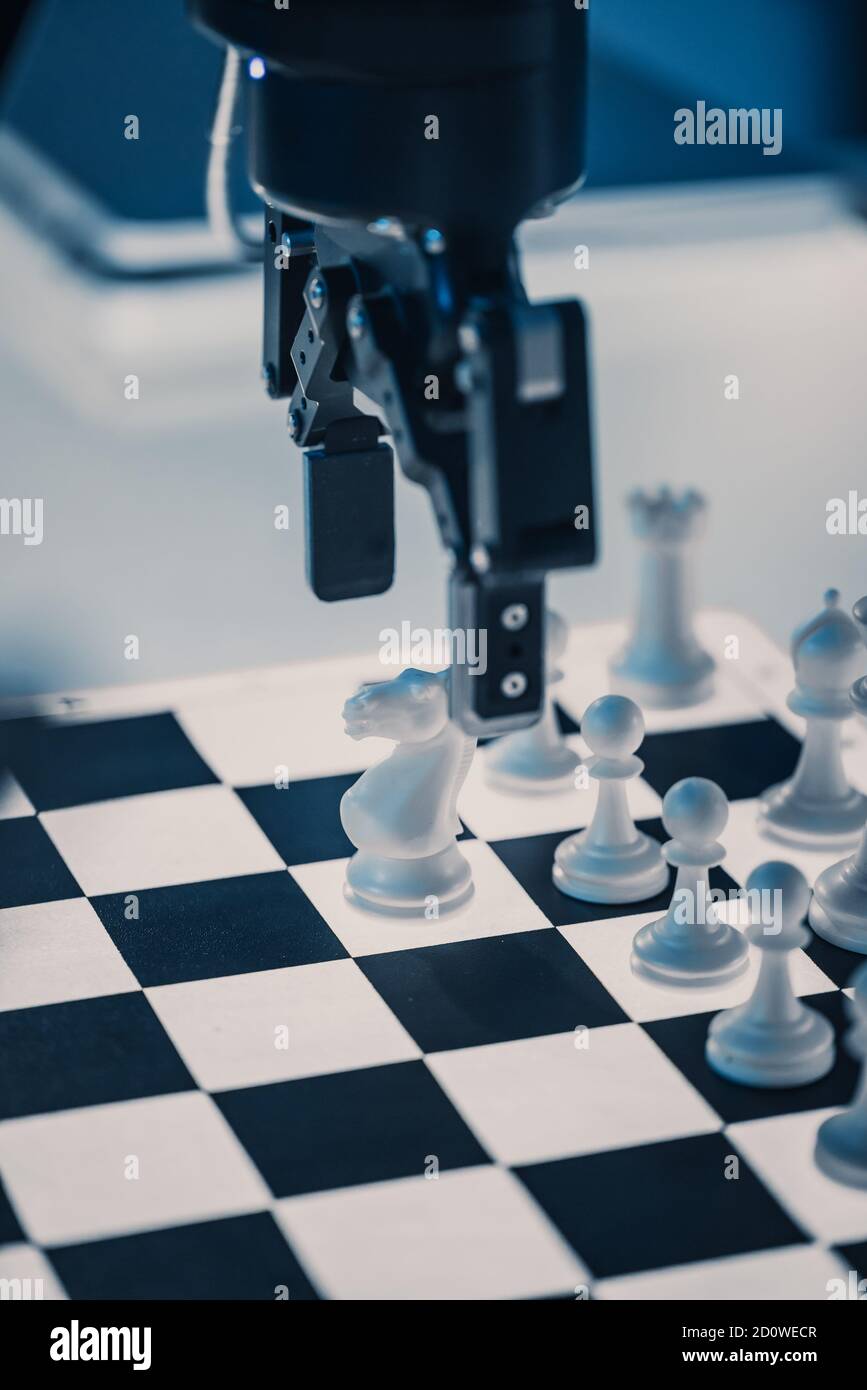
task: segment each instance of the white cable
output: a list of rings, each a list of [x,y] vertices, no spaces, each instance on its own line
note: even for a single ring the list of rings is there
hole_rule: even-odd
[[[210,147],[206,180],[206,206],[208,218],[214,236],[231,257],[247,260],[262,258],[263,244],[261,238],[250,238],[244,230],[231,202],[229,180],[231,145],[243,128],[236,121],[241,89],[242,56],[238,50],[230,46],[227,50],[210,136]]]

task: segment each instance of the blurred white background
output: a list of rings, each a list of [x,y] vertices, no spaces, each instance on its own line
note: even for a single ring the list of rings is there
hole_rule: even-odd
[[[260,291],[257,271],[233,277],[129,283],[90,279],[71,269],[57,248],[34,238],[6,212],[0,218],[2,496],[44,498],[44,542],[27,548],[20,537],[0,537],[2,680],[5,691],[59,690],[183,675],[377,647],[381,627],[444,624],[445,565],[426,494],[398,475],[397,579],[381,598],[324,606],[309,593],[304,576],[301,459],[285,432],[285,403],[269,402],[259,383]],[[697,487],[711,500],[711,522],[700,556],[699,592],[702,603],[739,607],[785,643],[794,624],[817,611],[824,588],[838,586],[848,604],[867,589],[867,536],[830,536],[825,528],[827,500],[855,489],[867,498],[867,229],[832,182],[798,177],[775,181],[581,194],[548,222],[531,224],[522,236],[528,285],[534,299],[576,294],[590,307],[600,560],[596,567],[552,580],[551,598],[571,622],[614,617],[631,607],[636,565],[621,500],[635,485]],[[572,254],[579,243],[590,247],[590,269],[576,271]],[[140,639],[140,660],[126,661],[123,640],[131,633]],[[124,380],[132,372],[140,378],[140,400],[125,400]],[[290,506],[290,531],[274,529],[274,507]],[[725,400],[724,378],[739,376],[740,400]]]

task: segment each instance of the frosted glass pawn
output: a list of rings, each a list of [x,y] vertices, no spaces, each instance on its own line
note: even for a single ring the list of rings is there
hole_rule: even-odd
[[[666,860],[678,869],[675,887],[667,915],[642,927],[634,937],[631,964],[634,972],[657,983],[669,985],[707,985],[727,982],[741,974],[748,965],[748,946],[741,933],[720,919],[710,893],[708,882],[709,869],[723,861],[726,852],[717,839],[728,821],[728,802],[720,786],[707,779],[692,776],[672,785],[663,801],[662,822],[672,838],[662,847]]]
[[[803,925],[811,891],[803,874],[793,865],[780,861],[769,861],[756,868],[746,882],[752,923],[744,935],[761,954],[761,963],[754,991],[746,1003],[717,1014],[710,1024],[705,1055],[711,1068],[731,1081],[755,1087],[794,1087],[815,1082],[831,1070],[835,1057],[834,1029],[825,1017],[798,999],[792,987],[789,970],[790,953],[809,944],[810,934]]]
[[[669,873],[658,842],[637,829],[628,808],[627,785],[643,771],[643,762],[634,755],[644,736],[644,719],[636,703],[623,696],[607,695],[593,702],[582,716],[582,735],[595,756],[586,762],[589,776],[598,783],[597,801],[590,826],[565,838],[556,848],[552,873],[555,886],[563,893],[582,901],[617,904],[643,901],[665,890]]]
[[[843,949],[867,955],[867,827],[865,827],[858,848],[854,854],[835,863],[820,873],[814,885],[814,892],[810,907],[809,920],[814,931],[824,939]]]
[[[822,872],[816,880],[809,915],[810,925],[819,936],[844,949],[867,955],[867,824],[855,853],[836,862]],[[857,713],[867,719],[867,677],[855,681],[850,690],[850,700]],[[867,643],[867,595],[855,603],[853,616],[863,642]]]
[[[839,606],[840,593],[832,588],[824,595],[824,612],[796,631],[791,647],[796,686],[786,702],[792,711],[806,720],[805,736],[795,772],[787,781],[769,788],[760,798],[759,819],[761,829],[773,837],[795,845],[820,846],[856,840],[867,817],[867,798],[850,786],[842,762],[841,741],[843,726],[854,714],[850,691],[851,683],[865,663],[857,626]]]
[[[545,662],[546,692],[542,712],[536,725],[502,737],[493,744],[485,756],[485,779],[500,789],[522,793],[559,792],[574,785],[574,773],[581,760],[579,755],[566,743],[560,730],[551,688],[564,677],[560,664],[568,642],[568,626],[560,615],[549,609],[546,613],[545,644]]]
[[[855,996],[848,1005],[852,1025],[846,1037],[846,1045],[849,1051],[862,1062],[862,1070],[853,1100],[848,1108],[824,1121],[818,1132],[815,1153],[816,1165],[830,1178],[853,1187],[867,1189],[867,962],[859,966],[851,982]]]
[[[639,585],[636,612],[629,641],[610,664],[612,688],[633,695],[644,708],[679,708],[697,703],[707,698],[712,691],[714,660],[699,644],[692,625],[695,596],[692,559],[693,545],[704,530],[707,508],[704,498],[692,489],[678,496],[665,486],[656,493],[634,491],[627,503],[634,536],[639,548]]]

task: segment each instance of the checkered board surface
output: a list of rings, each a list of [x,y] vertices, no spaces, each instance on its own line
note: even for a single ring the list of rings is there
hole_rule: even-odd
[[[628,968],[632,934],[665,906],[665,896],[633,908],[595,908],[559,895],[549,878],[556,841],[590,819],[593,791],[533,798],[490,791],[480,748],[459,804],[477,891],[469,907],[438,922],[381,921],[353,909],[341,896],[348,845],[338,819],[339,798],[362,769],[392,746],[346,739],[339,709],[360,680],[388,676],[376,663],[348,660],[60,701],[29,738],[16,737],[0,826],[0,1278],[43,1278],[46,1297],[95,1298],[336,1298],[576,1298],[812,1298],[827,1298],[827,1280],[867,1271],[867,1196],[826,1180],[812,1164],[818,1123],[853,1095],[856,1065],[844,1050],[824,1081],[792,1092],[748,1090],[717,1079],[702,1058],[711,1013],[745,997],[756,974],[726,989],[673,991],[637,981]],[[755,796],[791,772],[797,753],[796,725],[782,703],[792,675],[785,659],[743,617],[719,612],[702,617],[703,639],[720,660],[716,695],[698,710],[649,716],[643,779],[632,788],[635,817],[661,839],[660,797],[677,778],[695,773],[718,780],[732,800],[720,886],[742,885],[755,863],[780,854],[755,831]],[[605,627],[574,631],[558,700],[564,727],[580,749],[579,714],[606,686],[605,659],[619,632]],[[858,959],[815,940],[792,964],[796,989],[843,1030],[843,992]],[[845,753],[853,778],[867,786],[867,737],[852,728]],[[789,854],[812,876],[828,857]],[[737,659],[722,657],[729,638],[738,638]]]

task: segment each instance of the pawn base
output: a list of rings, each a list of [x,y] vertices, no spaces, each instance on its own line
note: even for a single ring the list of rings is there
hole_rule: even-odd
[[[612,849],[604,849],[587,843],[587,831],[582,831],[568,837],[557,846],[552,873],[554,885],[566,895],[582,901],[611,904],[623,904],[643,901],[654,897],[666,888],[669,880],[669,870],[657,841],[640,832],[630,844]]]
[[[681,986],[708,986],[726,983],[737,978],[747,969],[749,957],[747,940],[726,922],[698,927],[691,926],[673,931],[668,917],[646,924],[635,935],[630,962],[633,972],[658,984]]]
[[[808,915],[810,925],[817,935],[837,947],[867,956],[867,890],[847,871],[853,860],[849,859],[828,867],[817,879]]]
[[[360,850],[349,860],[343,894],[353,906],[378,915],[393,917],[439,917],[463,907],[474,893],[471,867],[458,848],[456,843],[437,854],[423,858],[399,860]]]
[[[820,1170],[835,1181],[856,1188],[867,1189],[867,1125],[861,1115],[844,1112],[825,1120],[818,1131],[815,1150],[815,1161]]]
[[[847,796],[831,802],[814,800],[800,796],[792,782],[775,785],[764,793],[759,802],[759,828],[772,838],[797,846],[809,847],[843,845],[856,842],[862,833],[867,815],[867,798],[853,789]]]
[[[497,789],[522,794],[542,794],[574,789],[575,772],[581,761],[580,756],[565,744],[545,750],[542,757],[537,749],[525,749],[504,750],[499,755],[496,749],[486,758],[484,774],[486,782]]]
[[[642,708],[657,709],[675,709],[689,707],[703,702],[712,695],[714,684],[714,661],[708,654],[698,651],[695,657],[672,666],[671,661],[663,655],[657,660],[637,659],[627,650],[609,664],[612,688],[633,698]]]
[[[713,1070],[730,1081],[759,1088],[787,1088],[810,1084],[825,1076],[833,1066],[835,1058],[834,1032],[830,1023],[813,1009],[803,1006],[795,1019],[771,1026],[750,1019],[748,1004],[717,1015],[711,1022],[705,1050],[706,1060]]]

